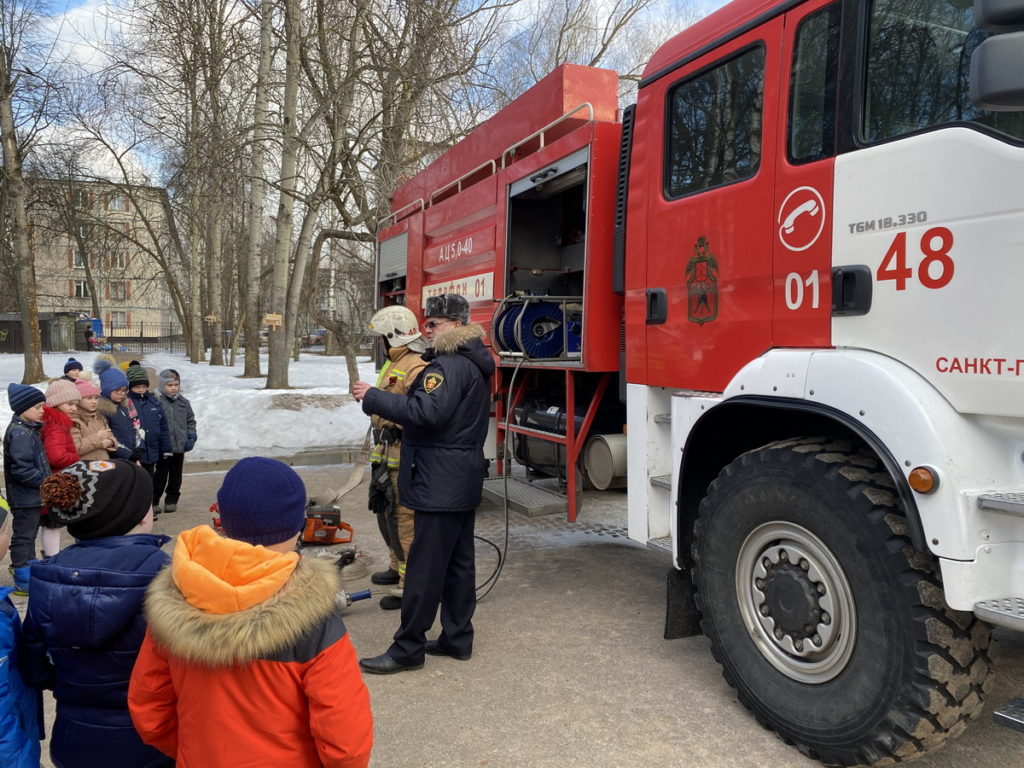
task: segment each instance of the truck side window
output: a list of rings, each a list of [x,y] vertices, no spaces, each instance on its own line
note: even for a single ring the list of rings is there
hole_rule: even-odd
[[[757,46],[674,86],[668,94],[668,139],[665,190],[667,197],[674,198],[754,176],[760,164],[764,68],[764,46]]]
[[[954,3],[947,0],[873,0],[870,17],[862,129],[866,142],[880,141],[938,125],[971,121],[1019,139],[1024,139],[1024,112],[991,112],[978,109],[969,99],[969,71],[971,54],[986,34],[973,27],[973,11],[970,3]]]
[[[804,18],[798,27],[793,56],[788,134],[788,154],[792,163],[807,163],[834,155],[835,139],[837,69],[840,21],[840,3],[834,3]]]

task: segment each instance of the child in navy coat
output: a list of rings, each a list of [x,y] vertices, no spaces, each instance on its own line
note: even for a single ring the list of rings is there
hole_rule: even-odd
[[[17,665],[19,660],[21,631],[21,624],[18,612],[8,595],[11,591],[11,587],[2,587],[0,591],[0,766],[7,768],[38,768],[40,762],[41,717],[42,703],[41,696],[25,685]],[[6,556],[12,536],[11,518],[6,504],[0,496],[0,561]]]

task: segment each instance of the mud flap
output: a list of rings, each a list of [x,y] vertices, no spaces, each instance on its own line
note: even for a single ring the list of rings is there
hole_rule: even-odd
[[[694,597],[694,589],[689,572],[670,568],[667,574],[666,618],[664,635],[664,639],[676,639],[694,636],[701,633],[700,622],[700,615],[697,609]]]

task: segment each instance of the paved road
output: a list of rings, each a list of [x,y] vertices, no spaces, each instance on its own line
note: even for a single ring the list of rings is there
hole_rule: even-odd
[[[819,766],[762,729],[738,703],[724,681],[703,637],[663,641],[665,556],[625,539],[625,495],[588,496],[580,522],[572,525],[559,518],[511,517],[509,557],[497,587],[479,606],[475,622],[478,638],[471,662],[429,657],[423,670],[386,677],[367,676],[377,725],[373,765],[377,768],[432,768],[442,766],[502,768],[590,768],[648,766],[727,768]],[[914,763],[918,768],[959,768],[969,762],[978,768],[1024,766],[1024,735],[991,724],[991,704],[966,734],[943,749]],[[399,620],[396,613],[379,610],[375,600],[354,603],[345,617],[360,656],[384,651]],[[223,473],[187,474],[181,510],[158,521],[158,529],[170,534],[210,519],[207,512]],[[1024,644],[1016,634],[998,633],[997,681],[989,701],[1001,703],[1024,692]],[[382,564],[384,551],[360,488],[343,501],[343,518],[356,529],[356,544]],[[341,484],[347,469],[299,468],[313,497]],[[489,505],[481,509],[477,530],[499,544],[505,528],[500,509]],[[495,563],[492,549],[482,544],[478,550],[478,578],[482,579]],[[365,577],[346,583],[352,592],[370,585]]]

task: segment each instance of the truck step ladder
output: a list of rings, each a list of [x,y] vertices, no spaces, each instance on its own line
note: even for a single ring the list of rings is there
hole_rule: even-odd
[[[650,484],[655,487],[659,487],[671,490],[672,487],[671,474],[665,475],[651,476],[649,480]]]
[[[671,556],[672,554],[672,540],[671,536],[665,536],[649,539],[647,542],[647,548],[653,551],[662,552]]]
[[[1009,493],[985,494],[978,497],[978,504],[981,509],[992,510],[1020,517],[1024,517],[1024,492],[1011,492]]]
[[[974,607],[974,612],[977,617],[992,624],[1009,628],[1018,631],[1024,631],[1024,598],[1018,597],[1003,598],[977,602]]]
[[[1024,732],[1024,698],[1015,698],[1004,706],[994,711],[993,715],[995,720],[998,724],[1006,726],[1018,731]]]
[[[511,509],[530,517],[554,514],[565,514],[567,510],[567,497],[539,486],[518,479],[508,478],[508,502]],[[504,503],[505,480],[501,477],[485,478],[482,495],[500,505]]]

